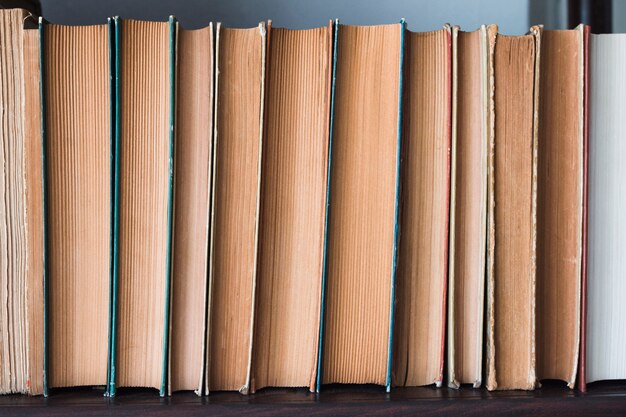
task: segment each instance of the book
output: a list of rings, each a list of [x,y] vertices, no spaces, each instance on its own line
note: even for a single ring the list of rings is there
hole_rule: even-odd
[[[581,288],[583,233],[583,185],[587,178],[583,163],[584,149],[584,25],[573,30],[541,31],[541,57],[539,69],[537,208],[537,276],[536,335],[537,379],[556,379],[565,381],[571,389],[575,386],[580,338]]]
[[[170,374],[169,391],[194,390],[197,394],[202,395],[205,369],[206,343],[206,308],[207,300],[211,175],[213,127],[213,87],[214,75],[213,24],[196,30],[177,29],[177,76],[176,99],[175,188],[173,228],[170,359],[168,369]]]
[[[259,224],[259,244],[256,305],[251,384],[252,391],[268,386],[307,387],[314,392],[317,373],[325,229],[327,204],[330,105],[332,65],[332,21],[328,26],[306,30],[294,30],[272,27],[270,21],[267,26],[267,48],[265,92],[261,208]]]
[[[534,27],[531,34],[522,36],[510,36],[498,35],[490,43],[490,48],[494,48],[493,61],[493,103],[495,116],[488,157],[488,231],[487,280],[487,307],[486,386],[488,390],[503,389],[534,389],[536,385],[536,332],[535,327],[536,283],[536,216],[537,182],[537,116],[540,44],[540,31]]]
[[[27,382],[28,395],[43,395],[44,347],[44,229],[43,194],[43,155],[41,97],[40,38],[35,19],[28,19],[30,28],[23,31],[24,81],[24,158],[25,171],[24,176],[26,196],[26,209],[27,261],[26,298],[27,308],[28,366]]]
[[[46,259],[45,266],[47,298],[46,388],[80,386],[106,386],[108,373],[109,329],[113,194],[112,183],[113,139],[111,77],[111,27],[107,24],[88,26],[68,26],[42,23],[40,32],[42,39],[42,71],[45,75],[43,82],[45,173]]]
[[[222,28],[219,22],[216,27],[216,60],[213,180],[210,261],[210,288],[207,362],[206,391],[237,390],[247,394],[250,387],[251,364],[255,307],[261,178],[266,37],[265,24],[249,29]]]
[[[475,388],[480,387],[482,382],[483,354],[485,275],[486,271],[487,211],[487,155],[493,117],[493,108],[490,104],[492,84],[491,77],[492,71],[493,49],[489,46],[493,43],[497,27],[484,25],[474,32],[462,32],[455,26],[452,33],[453,51],[453,101],[450,223],[449,264],[448,331],[448,386],[458,388],[463,384],[471,384]]]
[[[171,230],[173,206],[173,188],[175,95],[175,21],[172,17],[168,22],[149,22],[114,18],[115,28],[116,106],[114,210],[113,293],[110,378],[108,393],[114,396],[118,387],[149,387],[158,389],[163,397],[166,393],[168,353],[171,257]]]
[[[335,25],[335,62],[331,132],[330,204],[326,248],[325,304],[320,383],[369,383],[383,385],[390,389],[393,329],[400,176],[402,80],[405,24],[403,20],[399,25],[361,26]]]
[[[36,132],[41,126],[38,92],[39,51],[37,32],[24,27],[32,27],[35,17],[20,9],[0,10],[0,75],[3,81],[0,87],[0,104],[2,108],[0,128],[0,193],[3,197],[0,201],[0,301],[3,307],[0,319],[0,394],[23,393],[34,395],[41,393],[43,389],[43,266],[42,233],[36,224],[43,225],[41,190],[37,194],[37,186],[41,187],[42,164],[41,153],[41,132]]]
[[[626,62],[626,34],[599,35],[591,34],[589,41],[589,157],[588,220],[588,255],[586,301],[586,325],[582,331],[587,333],[583,338],[586,343],[586,354],[581,369],[581,385],[596,381],[626,378],[626,362],[623,357],[626,350],[626,333],[621,312],[626,290],[623,277],[625,236],[623,179],[626,174],[622,156],[625,150],[623,136],[626,86],[624,82],[623,67]]]
[[[403,94],[402,162],[401,199],[399,227],[401,231],[399,245],[397,278],[397,299],[394,338],[392,383],[397,386],[434,385],[441,386],[443,379],[447,275],[450,184],[450,157],[452,102],[452,51],[451,28],[447,26],[441,30],[423,33],[406,31]]]

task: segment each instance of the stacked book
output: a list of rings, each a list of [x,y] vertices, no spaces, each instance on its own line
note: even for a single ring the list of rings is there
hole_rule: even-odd
[[[306,387],[315,392],[324,384],[379,384],[387,388],[426,385],[496,389],[535,389],[543,379],[560,379],[571,388],[597,380],[626,378],[626,326],[620,315],[626,294],[626,189],[626,117],[626,35],[590,35],[588,26],[556,32],[534,27],[524,36],[502,36],[493,24],[468,33],[452,25],[427,33],[408,32],[405,23],[364,27],[339,24],[307,30],[273,29],[270,22],[248,29],[225,28],[219,24],[185,31],[176,21],[148,22],[111,18],[105,25],[56,26],[16,9],[0,11],[0,303],[0,392],[39,394],[58,387],[103,386],[109,396],[121,387],[154,387],[163,395],[179,390],[252,392],[265,387]]]

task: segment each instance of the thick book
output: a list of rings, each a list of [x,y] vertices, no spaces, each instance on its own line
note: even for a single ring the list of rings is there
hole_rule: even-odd
[[[3,197],[0,201],[0,298],[2,307],[0,316],[0,394],[18,393],[39,394],[43,392],[43,336],[44,328],[43,305],[43,225],[41,127],[41,114],[39,94],[39,51],[37,31],[24,28],[34,24],[35,18],[24,10],[18,9],[0,10],[0,106],[2,110],[0,117],[0,193]]]
[[[328,161],[332,58],[332,23],[325,27],[306,30],[292,30],[272,27],[270,22],[267,27],[267,57],[265,91],[262,181],[256,306],[252,364],[251,391],[268,386],[281,387],[307,387],[314,392],[317,370],[325,228],[327,204]]]
[[[394,386],[441,385],[443,380],[447,277],[450,182],[450,153],[452,110],[452,49],[451,28],[447,26],[441,30],[423,33],[406,31],[405,38],[402,131],[401,203],[399,224],[400,234],[398,254],[396,318],[394,336],[392,382]]]
[[[588,254],[586,300],[586,325],[583,329],[586,351],[581,368],[581,386],[594,381],[617,379],[626,379],[626,328],[623,317],[623,307],[626,296],[626,282],[624,278],[625,263],[624,248],[626,244],[626,195],[624,191],[624,181],[626,170],[623,157],[626,151],[626,144],[624,140],[626,100],[626,84],[624,80],[624,67],[626,63],[626,34],[591,35],[589,41],[589,140],[588,243]]]
[[[112,183],[113,137],[112,110],[111,25],[70,26],[41,23],[40,33],[42,44],[42,89],[44,120],[46,248],[45,272],[47,293],[46,304],[46,388],[107,385],[109,343],[109,325],[112,231],[112,212],[113,196]]]
[[[537,207],[537,268],[536,333],[537,376],[539,380],[556,379],[565,381],[570,388],[574,387],[578,365],[580,337],[581,287],[583,248],[583,188],[586,178],[584,157],[584,25],[572,30],[551,30],[541,31],[541,58],[539,68]]]
[[[213,24],[196,30],[186,30],[179,27],[177,33],[176,122],[173,237],[172,259],[171,326],[169,369],[170,380],[168,386],[168,391],[194,390],[198,395],[202,394],[205,369],[206,343],[206,308],[207,300],[210,205],[213,125],[213,69],[214,65],[213,42]]]
[[[150,387],[158,389],[163,396],[166,392],[168,355],[171,258],[171,228],[173,213],[173,180],[174,150],[176,25],[173,17],[167,22],[147,22],[115,18],[115,103],[114,222],[112,310],[111,321],[109,395],[114,395],[118,387]]]
[[[402,83],[405,24],[404,20],[398,25],[362,26],[335,25],[335,56],[333,82],[333,109],[331,115],[331,157],[328,228],[327,232],[323,339],[321,355],[321,371],[318,377],[319,383],[369,383],[383,385],[389,390],[391,385],[391,372],[400,180],[400,172]]]
[[[453,104],[449,257],[449,279],[447,352],[448,386],[458,388],[463,384],[471,384],[475,388],[481,387],[483,366],[484,303],[486,263],[487,217],[487,160],[488,144],[492,133],[493,107],[490,103],[492,91],[491,77],[492,73],[493,49],[489,47],[494,41],[496,26],[483,26],[474,32],[463,32],[457,27],[453,27]]]
[[[536,295],[536,211],[537,189],[537,115],[539,71],[540,32],[534,27],[531,34],[522,36],[497,35],[489,45],[494,48],[493,65],[493,100],[494,112],[493,135],[489,144],[488,163],[488,233],[487,276],[487,308],[486,385],[488,390],[503,389],[534,389],[536,385],[535,315]]]
[[[208,341],[205,391],[236,390],[248,394],[250,383],[254,321],[261,178],[266,38],[265,24],[249,29],[222,28],[218,22],[216,31],[215,110],[213,156],[213,182],[209,270],[210,295],[208,304],[209,324],[207,335]]]

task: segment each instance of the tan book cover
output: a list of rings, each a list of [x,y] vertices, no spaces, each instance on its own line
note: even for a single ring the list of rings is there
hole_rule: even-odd
[[[522,36],[495,35],[490,45],[493,49],[493,99],[494,113],[493,134],[489,148],[488,206],[489,212],[488,230],[487,321],[487,389],[534,389],[536,385],[535,314],[536,292],[535,288],[536,270],[536,229],[538,100],[540,43],[540,32],[534,27],[531,34]]]
[[[441,30],[423,33],[406,31],[403,92],[401,185],[402,191],[399,225],[401,231],[398,257],[396,311],[393,357],[392,382],[394,386],[441,385],[443,380],[448,248],[449,203],[450,193],[450,149],[452,114],[452,35],[450,26],[446,26]]]
[[[249,392],[251,368],[255,306],[261,178],[266,40],[265,23],[251,29],[237,29],[223,28],[219,22],[216,28],[215,114],[214,125],[212,207],[209,280],[210,294],[208,306],[209,323],[208,334],[206,393],[210,390],[237,390],[245,394]]]
[[[213,127],[213,106],[214,56],[213,23],[203,28],[194,30],[186,30],[177,25],[177,76],[176,95],[175,182],[171,298],[171,327],[169,369],[170,376],[169,391],[193,390],[200,396],[204,387],[206,344],[206,309],[207,301],[211,178]]]
[[[453,102],[450,225],[448,311],[448,385],[453,388],[459,388],[461,384],[471,384],[476,388],[482,384],[483,355],[485,275],[486,271],[488,146],[491,136],[491,123],[493,119],[491,66],[493,59],[493,50],[490,46],[496,33],[496,26],[484,26],[473,32],[461,32],[458,27],[453,27]]]
[[[325,229],[327,208],[328,158],[332,62],[332,23],[325,27],[305,30],[273,28],[268,21],[267,38],[267,53],[261,203],[256,308],[251,385],[252,391],[268,386],[307,387],[314,392],[317,373]]]
[[[538,379],[556,379],[565,381],[570,388],[574,387],[577,372],[580,340],[581,286],[583,247],[583,187],[585,179],[584,164],[584,25],[572,30],[537,30],[541,32],[541,59],[539,79],[539,104],[537,216],[537,373]]]

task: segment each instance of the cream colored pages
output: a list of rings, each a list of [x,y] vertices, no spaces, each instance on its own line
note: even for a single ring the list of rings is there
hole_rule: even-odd
[[[491,286],[493,301],[488,319],[492,325],[488,329],[488,341],[493,349],[493,357],[488,361],[487,374],[487,389],[533,389],[535,385],[535,295],[536,171],[535,92],[536,61],[538,53],[535,35],[517,36],[506,36],[498,35],[495,44],[494,66],[495,84],[495,145],[493,157],[494,180],[494,268]]]
[[[27,318],[26,286],[28,249],[26,225],[26,194],[24,180],[24,167],[25,149],[23,125],[24,111],[23,107],[24,93],[23,66],[23,22],[27,12],[19,9],[0,10],[0,76],[2,80],[0,84],[0,106],[2,110],[0,117],[0,189],[0,271],[0,358],[0,394],[11,393],[25,393],[28,389],[27,375],[28,369],[26,326]]]
[[[539,379],[558,379],[566,381],[573,388],[576,376],[580,335],[580,304],[582,248],[583,160],[583,33],[582,26],[575,30],[549,31],[542,32],[539,104],[537,235],[537,373]]]
[[[443,367],[448,240],[448,217],[450,176],[451,82],[451,31],[447,28],[438,31],[422,33],[406,32],[403,122],[402,199],[400,228],[401,232],[397,277],[397,300],[394,338],[392,383],[399,386],[409,386],[435,384],[440,386],[443,379]]]
[[[41,111],[39,49],[39,33],[37,29],[24,30],[24,114],[25,183],[26,193],[26,222],[28,246],[26,291],[27,301],[28,363],[28,394],[33,395],[42,394],[43,390],[43,250],[43,233],[44,229],[43,208],[43,189]]]
[[[362,27],[340,25],[338,30],[332,163],[330,182],[330,215],[328,228],[327,291],[323,348],[322,383],[363,383],[386,384],[388,369],[392,272],[397,178],[399,75],[402,25],[389,25]]]
[[[178,30],[177,128],[176,141],[174,235],[173,256],[170,371],[171,371],[170,391],[187,390],[197,390],[199,394],[202,388],[205,339],[205,322],[208,270],[208,247],[209,205],[213,119],[213,28],[211,24],[202,30]]]
[[[45,92],[47,173],[47,248],[46,261],[49,293],[48,300],[49,346],[48,384],[50,388],[83,385],[106,385],[108,344],[109,311],[111,211],[111,103],[109,77],[109,33],[107,24],[94,26],[44,25]]]
[[[254,342],[252,387],[257,389],[267,386],[306,386],[314,390],[317,366],[327,182],[332,38],[332,30],[329,26],[310,30],[270,29],[269,36],[263,159],[263,191],[261,205],[258,282]]]
[[[265,32],[264,26],[248,29],[221,29],[217,26],[216,121],[213,219],[211,260],[211,278],[212,282],[209,339],[210,348],[208,370],[210,390],[238,390],[247,394],[249,385],[257,256],[257,242],[260,180],[262,103],[263,97]]]
[[[118,387],[133,386],[160,388],[163,377],[165,309],[165,288],[167,281],[166,259],[167,255],[167,213],[169,184],[170,80],[170,65],[169,24],[165,22],[153,22],[121,20],[119,51],[120,81],[120,140],[119,159],[120,169],[119,232],[118,309],[116,382]]]
[[[453,145],[451,224],[450,229],[449,307],[448,358],[449,386],[457,388],[462,384],[470,384],[479,388],[482,378],[483,319],[486,243],[487,199],[487,139],[488,135],[487,114],[489,110],[486,94],[488,88],[487,67],[489,56],[487,45],[487,27],[483,27],[475,32],[458,32],[456,43],[456,117],[453,134],[457,136]]]
[[[589,94],[589,164],[588,273],[586,355],[586,382],[626,378],[626,329],[623,312],[626,295],[626,281],[623,276],[626,266],[624,251],[626,247],[626,195],[624,191],[626,143],[624,136],[626,129],[626,84],[624,80],[624,69],[626,65],[626,34],[592,35],[590,39],[589,73],[590,77]]]

